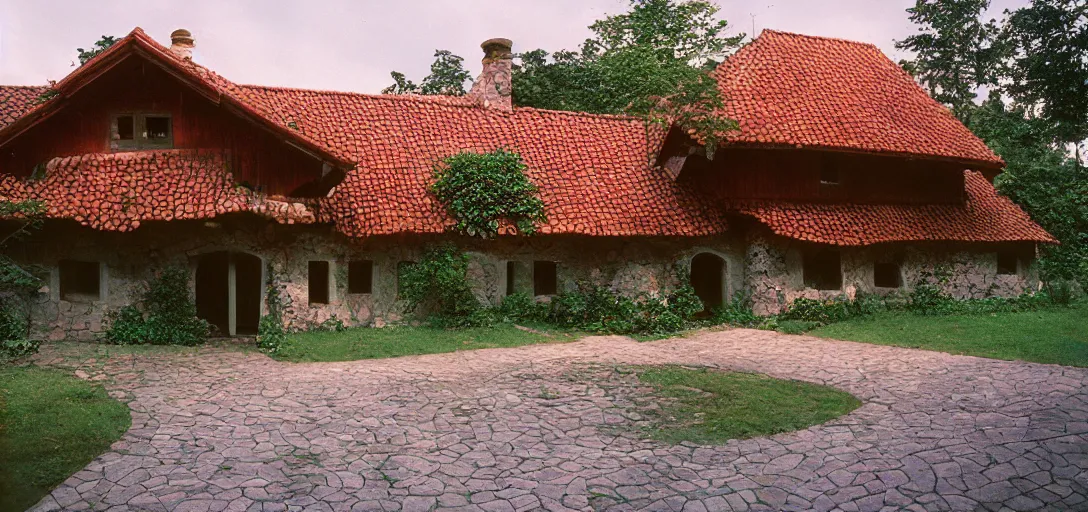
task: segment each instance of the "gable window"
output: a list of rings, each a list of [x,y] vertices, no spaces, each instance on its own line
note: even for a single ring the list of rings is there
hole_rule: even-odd
[[[1018,273],[1018,257],[1015,252],[1006,250],[997,252],[997,273],[1000,275],[1014,275]]]
[[[308,292],[310,304],[328,304],[330,301],[330,265],[328,261],[310,261],[308,267]]]
[[[874,264],[874,286],[881,288],[897,288],[901,287],[902,283],[899,264],[895,262],[878,262]]]
[[[533,270],[534,295],[538,296],[545,295],[555,295],[557,292],[557,263],[553,261],[534,261]]]
[[[65,260],[60,260],[59,265],[59,289],[61,299],[70,301],[77,300],[99,300],[101,291],[101,279],[100,264],[96,262]]]
[[[351,294],[368,294],[372,293],[373,281],[373,261],[367,260],[357,260],[348,262],[348,292]]]
[[[840,290],[842,286],[842,277],[840,256],[839,251],[832,249],[807,250],[803,255],[803,279],[805,287],[820,290]]]
[[[120,113],[113,116],[111,120],[109,145],[112,151],[127,151],[143,149],[168,149],[173,147],[172,117],[168,114],[158,113]]]

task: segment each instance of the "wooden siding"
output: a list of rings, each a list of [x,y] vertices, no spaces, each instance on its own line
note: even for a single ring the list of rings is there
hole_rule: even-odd
[[[720,149],[712,162],[695,154],[687,159],[679,180],[703,191],[712,191],[724,199],[759,199],[828,202],[912,204],[923,203],[954,203],[962,201],[964,196],[963,165],[927,160],[839,152],[789,149],[751,149],[734,147]],[[838,173],[839,184],[835,185],[821,183],[821,172],[826,168]]]
[[[75,94],[61,111],[9,142],[0,152],[0,171],[22,177],[30,175],[36,167],[55,157],[110,152],[108,143],[111,118],[114,114],[128,112],[168,113],[172,116],[173,147],[179,149],[222,150],[237,181],[257,187],[270,194],[289,195],[304,194],[305,185],[321,178],[322,164],[320,160],[284,142],[257,125],[219,106],[156,66],[138,57],[130,57],[104,75]]]

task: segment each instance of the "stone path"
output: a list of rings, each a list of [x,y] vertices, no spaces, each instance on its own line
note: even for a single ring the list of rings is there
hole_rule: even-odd
[[[999,361],[747,330],[730,330],[650,343],[601,337],[575,343],[348,363],[280,364],[259,354],[206,348],[191,354],[124,356],[82,364],[80,372],[106,381],[111,392],[131,399],[133,425],[121,441],[55,490],[36,509],[239,510],[657,510],[688,511],[755,510],[1088,510],[1088,369]],[[666,362],[719,366],[827,384],[851,392],[866,402],[860,409],[827,424],[792,433],[713,446],[669,446],[638,438],[627,425],[635,421],[629,391],[618,392],[607,382],[579,377],[588,365]],[[41,364],[63,365],[56,347],[38,356]]]

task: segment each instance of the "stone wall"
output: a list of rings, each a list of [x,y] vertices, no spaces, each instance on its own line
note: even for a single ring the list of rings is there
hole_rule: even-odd
[[[803,261],[805,252],[815,249],[816,245],[772,235],[761,229],[748,234],[745,256],[745,287],[751,292],[754,312],[761,315],[780,313],[797,298],[826,299],[837,297],[855,298],[859,293],[886,295],[906,293],[922,279],[939,285],[945,292],[958,299],[1013,296],[1039,289],[1040,284],[1034,264],[1034,247],[1030,245],[929,243],[921,244],[887,244],[865,247],[846,247],[839,249],[841,261],[842,287],[836,290],[819,290],[804,286]],[[879,288],[874,285],[874,261],[894,261],[899,263],[901,288]],[[1017,272],[1013,274],[998,274],[997,255],[998,250],[1012,250],[1018,254]]]
[[[107,326],[109,313],[138,300],[140,293],[156,270],[169,265],[185,265],[195,275],[202,256],[223,251],[260,257],[264,282],[273,277],[286,308],[285,321],[291,329],[309,329],[331,320],[349,326],[382,325],[405,320],[403,304],[397,301],[397,263],[416,260],[426,245],[451,239],[471,255],[470,278],[479,300],[497,304],[506,293],[508,262],[513,262],[515,292],[531,292],[533,260],[557,261],[557,278],[559,290],[573,290],[581,280],[609,286],[626,294],[666,292],[675,285],[674,267],[701,252],[712,252],[726,260],[728,295],[738,290],[743,280],[743,257],[739,243],[727,237],[707,238],[605,238],[566,236],[516,237],[489,241],[465,238],[413,237],[378,237],[362,240],[347,239],[326,226],[285,226],[244,215],[221,217],[214,222],[182,221],[146,225],[131,233],[102,232],[65,222],[51,222],[19,247],[8,250],[15,260],[41,265],[46,282],[31,307],[32,334],[35,338],[90,340],[99,338]],[[62,260],[99,261],[102,284],[98,296],[60,296],[58,264]],[[316,259],[330,262],[330,295],[328,304],[309,304],[308,264]],[[372,294],[348,294],[348,261],[367,260],[374,261]],[[262,314],[266,311],[261,290]]]

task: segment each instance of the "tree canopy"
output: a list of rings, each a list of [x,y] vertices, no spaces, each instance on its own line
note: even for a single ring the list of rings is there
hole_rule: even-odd
[[[436,50],[434,55],[435,59],[430,68],[431,72],[422,81],[419,86],[407,78],[403,73],[396,71],[390,73],[395,83],[382,90],[382,94],[415,94],[460,96],[466,94],[465,83],[471,81],[471,74],[463,68],[463,58],[447,50]]]
[[[77,48],[79,62],[81,66],[97,55],[106,50],[116,43],[119,39],[113,36],[108,36],[104,35],[89,49]]]
[[[919,0],[908,11],[911,20],[919,25],[919,33],[897,42],[897,47],[915,52],[915,58],[904,64],[938,101],[946,104],[971,129],[1007,162],[1006,170],[994,181],[999,190],[1023,207],[1035,220],[1063,243],[1044,248],[1040,265],[1044,279],[1077,279],[1088,285],[1088,170],[1082,161],[1080,148],[1088,137],[1088,0],[1032,0],[1028,6],[1005,12],[1002,20],[982,21],[990,5],[989,0]],[[976,105],[976,92],[984,86],[991,91],[988,100]]]

